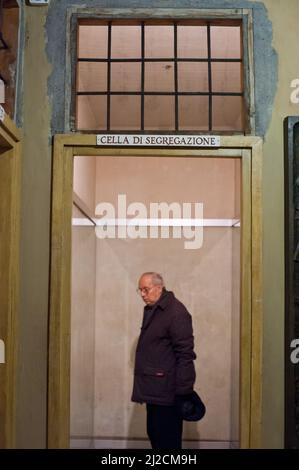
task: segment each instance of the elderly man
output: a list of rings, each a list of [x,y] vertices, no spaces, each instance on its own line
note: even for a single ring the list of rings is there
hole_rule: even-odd
[[[177,403],[181,400],[188,399],[192,393],[196,375],[193,361],[197,358],[194,349],[194,341],[192,323],[192,317],[183,304],[174,296],[173,292],[166,290],[162,276],[154,272],[146,272],[140,277],[137,291],[145,303],[143,321],[139,339],[136,350],[133,391],[131,401],[139,403],[146,403],[147,415],[147,432],[153,449],[182,449],[182,441],[183,420],[178,411]]]

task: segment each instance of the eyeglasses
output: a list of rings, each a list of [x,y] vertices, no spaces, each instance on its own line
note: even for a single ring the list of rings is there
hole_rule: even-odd
[[[152,287],[137,288],[136,290],[137,294],[141,295],[143,293],[147,294],[156,286],[150,286]]]

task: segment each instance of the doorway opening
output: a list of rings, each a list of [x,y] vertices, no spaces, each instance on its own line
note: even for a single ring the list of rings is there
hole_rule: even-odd
[[[74,161],[74,195],[72,237],[72,270],[70,428],[70,446],[113,448],[145,448],[150,446],[146,433],[145,407],[131,402],[135,349],[142,321],[143,302],[135,293],[139,275],[146,271],[157,271],[163,274],[167,289],[174,292],[192,314],[197,359],[195,363],[197,376],[195,389],[202,397],[207,406],[207,415],[201,423],[184,423],[184,448],[224,448],[239,447],[240,282],[241,158],[174,156],[103,156],[93,157],[75,156]],[[121,224],[124,214],[127,219],[127,226]],[[191,226],[201,221],[203,225]]]
[[[195,387],[206,400],[210,416],[194,427],[185,426],[185,447],[204,446],[214,439],[219,447],[258,447],[260,442],[261,400],[261,209],[260,190],[261,140],[253,137],[223,137],[218,149],[171,149],[101,148],[96,146],[96,135],[65,135],[55,137],[54,160],[51,266],[49,396],[49,447],[64,447],[75,446],[109,447],[113,445],[127,447],[144,446],[145,440],[142,410],[129,401],[134,344],[140,325],[142,307],[135,293],[137,278],[143,271],[154,269],[164,274],[166,284],[187,306],[193,316],[198,373]],[[150,202],[184,203],[204,202],[203,246],[198,250],[184,249],[185,238],[98,238],[95,234],[96,215],[89,211],[89,200],[109,203],[116,208],[119,196],[127,193],[127,205],[140,202],[148,209]],[[213,435],[215,416],[219,416],[217,392],[225,390],[221,409],[223,420],[220,436]],[[95,198],[90,198],[91,185],[84,187],[84,174],[99,177],[99,184],[93,189]],[[219,339],[218,350],[210,345],[214,334]],[[151,176],[156,173],[155,186],[151,184]],[[119,229],[110,222],[106,229]],[[226,300],[221,309],[221,296]]]

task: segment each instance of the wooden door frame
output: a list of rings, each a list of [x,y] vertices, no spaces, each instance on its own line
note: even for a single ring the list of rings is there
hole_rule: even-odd
[[[2,295],[0,290],[1,311],[0,320],[0,338],[4,341],[5,349],[5,363],[0,365],[0,385],[1,389],[0,412],[1,419],[0,428],[0,448],[15,448],[16,404],[16,368],[17,344],[17,319],[19,299],[19,247],[20,213],[21,157],[21,133],[9,116],[5,114],[1,107],[0,130],[0,163],[1,179],[0,184],[4,186],[2,190],[9,195],[9,204],[5,205],[1,214],[1,223],[5,224],[4,230],[7,237],[6,243],[8,247],[4,254],[4,264],[7,268],[1,272],[2,280],[0,288],[3,287]]]
[[[243,136],[222,136],[220,146],[214,149],[208,148],[179,149],[175,148],[141,148],[101,147],[96,145],[96,135],[73,134],[71,135],[56,135],[54,139],[53,156],[52,211],[50,294],[48,404],[48,448],[69,448],[70,418],[70,317],[71,295],[71,226],[73,190],[73,157],[77,155],[84,156],[147,156],[237,157],[242,159],[242,183],[241,300],[241,323],[240,344],[241,348],[240,399],[240,444],[242,448],[261,448],[262,380],[262,210],[261,187],[262,153],[262,141],[259,137]]]

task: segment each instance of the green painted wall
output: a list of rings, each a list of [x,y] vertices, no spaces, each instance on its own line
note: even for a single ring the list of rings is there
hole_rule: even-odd
[[[42,448],[46,446],[47,341],[48,315],[49,246],[50,215],[51,149],[49,138],[50,114],[49,101],[47,95],[47,79],[50,69],[45,52],[45,33],[44,26],[47,9],[25,7],[25,37],[23,77],[22,106],[23,130],[24,135],[23,144],[22,191],[21,214],[21,267],[19,345],[17,387],[17,448]]]

